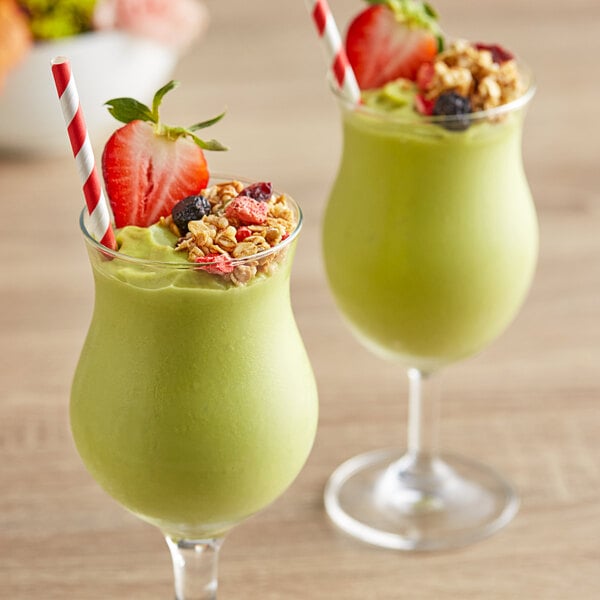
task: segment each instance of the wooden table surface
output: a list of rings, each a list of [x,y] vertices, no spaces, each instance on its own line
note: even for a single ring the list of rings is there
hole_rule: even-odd
[[[297,481],[275,504],[230,532],[220,562],[221,599],[375,599],[538,600],[600,598],[600,149],[598,61],[600,54],[600,3],[596,0],[480,3],[438,0],[446,31],[471,39],[500,40],[526,58],[537,74],[539,89],[527,119],[523,156],[541,221],[541,252],[536,278],[525,306],[509,330],[480,356],[449,369],[444,376],[442,446],[481,459],[501,470],[518,487],[523,504],[515,520],[496,536],[456,552],[409,554],[383,550],[354,541],[334,528],[323,511],[322,490],[335,465],[356,453],[405,442],[406,384],[401,368],[370,356],[348,333],[334,307],[325,282],[319,248],[319,229],[323,206],[339,160],[341,138],[336,109],[323,80],[324,60],[302,2],[212,0],[210,32],[178,64],[175,75],[184,85],[165,102],[165,112],[185,122],[211,115],[226,105],[229,114],[213,133],[233,148],[227,155],[210,155],[212,170],[270,179],[301,201],[307,218],[293,274],[293,306],[319,382],[321,408],[320,427],[312,455]],[[92,309],[92,281],[76,222],[81,200],[75,168],[65,144],[64,155],[44,159],[0,158],[0,329],[0,599],[172,599],[171,564],[160,533],[127,513],[99,489],[81,464],[67,428],[69,385]],[[330,2],[341,25],[359,5],[358,0]]]

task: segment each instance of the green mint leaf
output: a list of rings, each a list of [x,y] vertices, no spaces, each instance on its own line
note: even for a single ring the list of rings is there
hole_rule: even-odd
[[[161,103],[163,98],[167,93],[175,88],[179,85],[179,81],[171,80],[157,91],[153,97],[152,108],[152,113],[155,118],[155,122],[158,122],[159,107]]]
[[[221,120],[225,116],[226,112],[224,112],[213,118],[193,125],[187,128],[190,131],[195,131],[209,127],[215,124]]]
[[[126,123],[137,120],[149,121],[155,123],[157,122],[149,108],[141,102],[131,98],[115,98],[104,103],[111,115],[121,122]]]

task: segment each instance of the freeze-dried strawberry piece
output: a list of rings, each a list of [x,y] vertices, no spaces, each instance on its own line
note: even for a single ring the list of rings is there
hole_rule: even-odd
[[[216,253],[213,253],[206,256],[196,258],[195,261],[201,269],[212,274],[230,274],[234,269],[230,259],[224,255]]]
[[[252,235],[252,232],[248,227],[242,226],[237,229],[235,237],[237,242],[241,242],[247,238],[248,237]]]
[[[236,218],[241,222],[247,224],[261,224],[266,221],[268,213],[268,203],[261,202],[245,196],[238,196],[231,201],[226,207],[225,214],[228,218]]]

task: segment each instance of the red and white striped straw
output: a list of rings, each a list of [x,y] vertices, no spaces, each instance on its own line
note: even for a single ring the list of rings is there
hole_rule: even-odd
[[[114,233],[110,221],[110,214],[98,174],[77,90],[68,59],[64,57],[57,57],[52,60],[52,71],[62,110],[71,146],[83,188],[89,218],[86,225],[92,237],[108,248],[116,249],[116,243]]]
[[[361,100],[359,87],[343,46],[340,34],[328,4],[326,0],[304,0],[307,8],[312,17],[318,33],[324,44],[327,59],[331,62],[331,69],[338,86],[343,95],[353,104],[360,104]]]

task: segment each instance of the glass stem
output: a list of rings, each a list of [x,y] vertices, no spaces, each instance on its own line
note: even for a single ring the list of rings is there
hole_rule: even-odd
[[[217,580],[218,555],[223,539],[195,540],[175,540],[166,535],[166,541],[171,553],[174,571],[175,588],[176,600],[215,600],[217,595],[218,578]]]
[[[439,407],[440,391],[439,377],[426,373],[412,367],[408,371],[409,385],[409,404],[407,444],[408,454],[414,466],[428,469],[436,457],[438,448]]]

